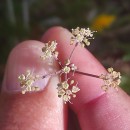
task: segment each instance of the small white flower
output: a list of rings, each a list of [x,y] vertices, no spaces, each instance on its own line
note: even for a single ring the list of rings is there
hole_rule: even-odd
[[[74,35],[78,35],[80,32],[80,28],[78,26],[76,29],[72,29],[72,34]]]
[[[86,35],[86,29],[85,28],[81,28],[80,31],[81,36],[82,35]]]
[[[70,71],[74,71],[73,72],[77,70],[77,66],[74,65],[76,64],[71,64],[70,60],[68,58],[65,63],[65,65],[62,70],[63,71],[61,72],[66,74],[70,72]]]
[[[77,66],[74,65],[76,64],[71,64],[70,66],[72,71],[76,71],[77,70]]]
[[[93,33],[96,31],[91,31],[89,28],[85,29],[86,28],[81,28],[77,27],[76,29],[72,29],[72,32],[73,36],[71,38],[71,44],[78,43],[80,43],[82,47],[87,46],[91,45],[90,44],[89,39],[93,39]]]
[[[93,37],[93,32],[96,32],[94,31],[92,32],[88,27],[85,32],[86,37]]]
[[[67,89],[69,88],[69,85],[67,81],[63,81],[65,82],[62,82],[62,88]]]
[[[76,93],[81,90],[76,86],[73,86],[72,89],[72,93]]]
[[[70,102],[71,96],[67,95],[63,95],[63,100],[66,104],[66,102]]]
[[[71,68],[68,66],[66,66],[62,69],[63,73],[67,73],[66,74],[70,72]]]
[[[40,57],[44,60],[50,58],[53,56],[57,58],[58,57],[58,53],[59,52],[55,51],[57,46],[57,42],[56,41],[52,41],[48,43],[45,43],[45,47],[42,48],[43,55]]]

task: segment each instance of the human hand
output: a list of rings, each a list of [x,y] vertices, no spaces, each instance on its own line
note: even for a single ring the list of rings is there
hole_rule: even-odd
[[[38,59],[41,53],[40,50],[43,45],[43,42],[47,42],[55,39],[58,43],[58,50],[60,54],[60,60],[63,61],[68,57],[69,53],[73,48],[69,45],[71,34],[67,30],[60,27],[55,27],[48,30],[42,37],[42,42],[36,41],[26,41],[20,44],[12,50],[8,60],[0,97],[0,130],[63,130],[67,129],[67,105],[63,105],[62,99],[58,98],[56,88],[58,80],[59,80],[57,76],[50,79],[43,80],[38,83],[43,90],[39,92],[28,94],[23,95],[16,92],[19,91],[17,78],[19,74],[24,72],[27,69],[34,70],[37,74],[41,73],[45,74],[49,69],[46,63]],[[92,77],[87,77],[83,75],[79,75],[75,74],[75,79],[78,83],[81,90],[78,93],[76,98],[72,102],[73,104],[68,105],[76,114],[78,118],[79,123],[82,130],[130,130],[130,98],[125,92],[120,89],[117,91],[111,88],[106,94],[101,88],[102,82],[103,81]],[[77,47],[75,52],[72,58],[72,62],[76,64],[81,71],[88,72],[99,75],[107,72],[100,63],[94,58],[90,52],[83,48]],[[53,69],[58,69],[55,64]],[[76,130],[76,128],[72,128],[71,130]]]

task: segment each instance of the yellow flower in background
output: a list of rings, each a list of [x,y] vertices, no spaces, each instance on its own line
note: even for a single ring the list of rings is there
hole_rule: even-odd
[[[91,26],[93,30],[100,31],[100,32],[107,28],[109,28],[114,21],[115,21],[116,17],[117,16],[111,15],[103,14],[98,16],[93,20],[92,25],[93,26]]]

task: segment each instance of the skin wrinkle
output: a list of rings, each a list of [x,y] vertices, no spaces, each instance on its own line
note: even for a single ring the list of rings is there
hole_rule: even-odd
[[[76,111],[77,115],[80,115],[80,113],[82,112],[82,109],[85,109],[86,106],[89,106],[89,104],[93,104],[93,103],[96,103],[97,101],[100,100],[100,98],[103,98],[104,96],[106,96],[106,93],[104,93],[100,95],[99,96],[91,100],[90,101],[85,103],[85,102],[83,104],[81,104],[82,105],[79,110],[79,109]],[[81,108],[83,108],[81,109]]]
[[[91,101],[84,104],[78,113],[79,120],[82,120],[82,122],[80,122],[83,129],[84,128],[86,127],[83,125],[87,124],[86,129],[93,130],[111,130],[109,129],[113,130],[117,128],[119,129],[117,130],[129,130],[128,123],[126,123],[130,118],[127,118],[127,117],[130,112],[127,111],[125,114],[119,112],[124,111],[127,107],[127,110],[130,106],[126,105],[126,103],[128,99],[126,98],[127,100],[123,104],[118,101],[117,99],[117,103],[116,100],[117,98],[118,100],[119,93],[115,92],[109,93],[109,92],[107,93],[102,95],[94,100]],[[83,120],[81,118],[85,117],[86,114],[89,117],[87,118],[86,116],[86,120]],[[92,125],[92,122],[94,124],[96,125]],[[124,100],[124,101],[126,100],[122,99],[120,100]],[[96,119],[96,123],[95,121],[94,119]],[[92,115],[89,114],[91,113]],[[123,128],[121,127],[124,126]]]

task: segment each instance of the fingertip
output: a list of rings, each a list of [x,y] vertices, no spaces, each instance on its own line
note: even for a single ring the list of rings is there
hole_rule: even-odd
[[[27,70],[30,70],[32,73],[42,75],[46,74],[49,70],[48,64],[40,59],[42,52],[43,43],[38,41],[32,40],[27,40],[29,41],[25,41],[17,45],[11,52],[8,59],[5,73],[2,88],[2,92],[15,93],[16,91],[16,93],[21,91],[18,80],[18,76],[22,74],[25,74]],[[46,86],[48,79],[47,77],[46,80],[39,80],[37,83],[38,86],[42,89]],[[55,70],[55,65],[54,68]]]
[[[61,26],[55,26],[48,29],[43,35],[43,36],[42,36],[41,41],[47,42],[51,40],[56,40],[56,39],[51,39],[51,37],[59,37],[60,36],[60,33],[63,33],[63,32],[67,34],[67,33],[69,33],[69,30],[66,29],[67,29]],[[70,35],[70,34],[69,34]],[[62,38],[63,38],[63,37]],[[58,39],[57,39],[58,40]]]

